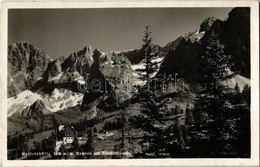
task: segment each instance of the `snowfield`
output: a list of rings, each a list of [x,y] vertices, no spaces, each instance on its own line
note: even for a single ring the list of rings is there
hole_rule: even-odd
[[[58,89],[56,88],[52,93],[52,95],[45,98],[43,100],[46,105],[47,109],[48,109],[52,112],[54,112],[68,108],[75,106],[79,104],[81,104],[83,98],[83,94],[70,91],[71,90],[62,89]]]
[[[236,84],[237,83],[240,89],[240,91],[241,93],[245,85],[248,85],[249,87],[251,86],[250,81],[250,79],[244,77],[239,75],[236,75],[235,77],[227,81],[226,80],[226,84],[231,88],[234,88]]]
[[[42,100],[46,106],[46,108],[52,112],[54,112],[72,107],[82,103],[83,98],[83,94],[64,89],[57,89],[57,88],[51,93],[53,94],[49,95],[33,92],[26,90],[22,92],[15,97],[8,98],[8,117],[9,117],[16,113],[19,113],[27,107],[31,105],[37,100]]]
[[[145,69],[145,65],[144,61],[146,60],[142,60],[139,64],[132,65],[131,67],[133,71],[133,75],[138,78],[137,79],[135,82],[135,85],[143,85],[145,84],[145,80],[144,82],[142,79],[140,79],[142,75],[145,75],[145,72],[141,72],[137,70],[140,69]],[[154,59],[153,58],[152,62],[157,62],[158,64],[158,69],[159,69],[161,65],[164,58],[165,57],[158,57]],[[154,77],[157,73],[160,70],[158,70],[152,74],[151,73],[151,77]]]
[[[34,93],[28,90],[26,90],[20,93],[15,97],[8,98],[8,106],[7,104],[8,112],[7,114],[8,116],[9,117],[15,113],[19,112],[19,113],[28,106],[32,105],[35,101],[41,99],[41,95],[36,93]]]
[[[58,82],[61,77],[63,74],[61,73],[56,76],[48,80],[51,81]]]
[[[142,63],[136,64],[131,66],[133,70],[141,69],[145,69],[145,64],[141,62]]]
[[[249,87],[251,86],[250,81],[251,80],[247,78],[240,75],[236,75],[231,79],[228,80],[223,83],[229,86],[227,87],[234,88],[237,83],[238,85],[241,93],[245,85],[248,85]],[[228,76],[229,75],[233,74],[233,73],[229,68],[227,71]]]

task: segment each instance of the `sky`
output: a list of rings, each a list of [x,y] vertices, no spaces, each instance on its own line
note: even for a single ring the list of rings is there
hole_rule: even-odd
[[[95,9],[90,9],[9,9],[8,14],[8,45],[20,41],[27,41],[36,47],[44,49],[51,58],[55,59],[61,56],[67,57],[72,53],[80,50],[89,45],[93,48],[97,48],[102,52],[127,50],[141,47],[145,26],[149,25],[154,39],[152,43],[162,46],[184,34],[199,29],[200,24],[208,17],[214,17],[222,20],[227,18],[232,8],[123,8],[114,9],[110,8],[103,8]]]

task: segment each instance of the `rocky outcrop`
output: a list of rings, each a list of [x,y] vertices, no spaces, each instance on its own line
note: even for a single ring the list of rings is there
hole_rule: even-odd
[[[64,58],[63,56],[50,63],[48,68],[47,70],[49,79],[50,78],[52,78],[62,73],[62,63],[64,62]]]
[[[119,55],[123,55],[128,58],[129,61],[133,64],[137,64],[141,62],[144,58],[144,54],[142,53],[144,53],[142,49],[132,49],[134,50],[124,51],[117,54]]]
[[[199,74],[198,69],[202,53],[203,46],[205,45],[210,33],[213,31],[219,36],[221,43],[225,45],[225,54],[231,55],[231,61],[234,65],[231,70],[235,71],[248,78],[250,78],[250,26],[249,8],[234,8],[229,14],[228,20],[224,21],[212,18],[208,18],[202,23],[200,27],[200,31],[195,31],[191,33],[186,34],[177,39],[176,42],[171,42],[176,45],[174,45],[173,49],[169,49],[169,51],[165,58],[157,75],[157,77],[164,74],[169,75],[173,75],[178,74],[178,77],[184,78],[192,85],[196,85],[196,81]]]
[[[41,100],[37,100],[30,106],[29,106],[22,111],[21,114],[22,115],[27,117],[34,116],[42,116],[42,115],[50,113],[51,112],[47,109],[46,108],[46,107],[43,101]]]
[[[207,18],[202,22],[200,26],[200,31],[199,29],[200,32],[207,31],[210,29],[213,24],[217,19],[213,17],[209,17]]]
[[[177,39],[178,41],[178,45],[174,47],[176,48],[170,50],[167,54],[156,77],[160,77],[164,75],[168,76],[169,74],[173,77],[178,74],[178,78],[183,78],[192,85],[196,85],[197,76],[199,75],[198,70],[200,60],[201,52],[201,43],[200,41],[204,34],[204,32],[193,31],[195,32],[185,34]]]
[[[31,89],[33,86],[44,73],[47,68],[49,61],[50,63],[50,58],[44,50],[37,48],[33,46],[27,42],[18,42],[9,46],[8,51],[8,97],[14,96],[18,94],[20,92],[27,89]]]
[[[72,53],[62,64],[62,67],[63,71],[68,71],[73,72],[78,71],[79,74],[83,76],[84,75],[88,72],[90,68],[94,61],[93,58],[93,50],[90,45],[86,47],[84,47],[82,51]]]
[[[101,109],[110,111],[114,109],[112,102],[117,101],[117,97],[120,97],[120,100],[125,100],[131,97],[131,93],[128,89],[133,85],[131,64],[129,60],[124,55],[114,52],[110,52],[106,54],[102,54],[97,50],[95,50],[93,56],[94,62],[90,68],[89,77],[87,85],[88,89],[84,96],[82,104],[83,109],[89,109],[89,106],[96,102],[97,107]],[[102,100],[99,99],[102,98]]]
[[[235,8],[229,13],[229,17],[226,22],[224,34],[225,38],[225,42],[226,46],[225,50],[226,54],[231,55],[232,55],[231,59],[234,64],[232,71],[239,71],[241,75],[246,76],[244,77],[250,78],[250,25],[250,8]]]
[[[94,51],[93,58],[94,62],[91,66],[88,75],[88,80],[87,80],[85,93],[83,98],[82,107],[84,109],[88,108],[88,104],[89,104],[101,97],[103,95],[108,93],[111,89],[110,85],[103,74],[102,74],[100,70],[100,66],[99,61],[102,54],[102,53],[97,50],[97,49]]]
[[[66,58],[62,57],[58,58],[49,64],[44,76],[44,81],[47,86],[44,90],[47,92],[51,92],[52,91],[56,88],[64,88],[78,92],[79,91],[77,88],[77,84],[84,84],[85,81],[87,76],[86,75],[90,72],[90,68],[94,61],[93,57],[94,51],[90,46],[86,46],[88,47],[84,47],[81,51],[75,52],[71,54]]]
[[[242,8],[238,7],[240,8],[235,8],[230,12],[228,17],[226,21],[217,20],[212,24],[211,28],[207,31],[205,33],[203,40],[206,41],[210,33],[213,31],[218,34],[221,43],[225,45],[225,54],[230,55],[231,55],[231,63],[233,63],[232,71],[234,71],[248,78],[250,78],[250,8]]]

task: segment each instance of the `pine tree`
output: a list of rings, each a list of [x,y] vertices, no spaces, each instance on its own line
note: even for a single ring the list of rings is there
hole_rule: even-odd
[[[143,136],[140,142],[142,149],[142,157],[159,157],[160,153],[165,151],[165,144],[163,141],[164,134],[166,126],[165,123],[165,118],[167,114],[167,108],[163,100],[158,99],[152,87],[151,77],[158,69],[158,65],[154,59],[157,58],[158,52],[156,52],[156,49],[152,42],[151,32],[149,30],[149,26],[147,26],[144,32],[143,45],[141,50],[143,50],[145,68],[137,70],[142,72],[142,78],[147,83],[141,87],[139,91],[141,99],[142,97],[141,104],[141,113],[135,118],[132,124],[138,128],[143,132]]]
[[[225,119],[225,112],[229,110],[231,105],[229,100],[230,88],[223,84],[223,82],[235,76],[229,72],[231,65],[229,62],[230,56],[224,54],[224,46],[220,42],[217,35],[213,32],[212,32],[204,47],[204,53],[202,56],[200,72],[200,76],[199,83],[204,89],[197,93],[195,104],[193,111],[196,120],[195,124],[198,131],[201,132],[206,129],[210,133],[206,134],[213,143],[213,148],[211,152],[215,157],[218,149],[218,141],[220,137]]]
[[[167,114],[167,107],[165,106],[165,102],[158,99],[154,96],[151,97],[147,99],[147,101],[141,103],[142,105],[141,113],[135,119],[134,117],[135,122],[131,123],[137,128],[141,128],[140,129],[142,132],[143,136],[141,141],[140,142],[142,149],[142,156],[145,157],[157,158],[159,157],[159,153],[161,153],[165,151],[165,144],[163,140],[163,138],[165,135],[165,129],[167,128],[165,124],[165,117]]]
[[[242,91],[242,95],[245,102],[247,103],[248,107],[250,107],[250,103],[251,89],[248,85],[245,85]]]
[[[157,59],[158,52],[156,52],[156,49],[153,43],[152,44],[152,39],[150,29],[149,31],[149,26],[146,26],[145,29],[144,33],[145,33],[143,40],[143,42],[144,42],[141,50],[143,51],[145,62],[144,60],[145,66],[145,68],[143,69],[138,69],[138,71],[144,72],[143,77],[146,81],[148,81],[152,75],[152,74],[158,70],[158,63],[154,61],[153,61],[156,57]]]
[[[186,107],[185,114],[185,125],[190,127],[194,122],[193,114],[191,109],[188,102]]]
[[[117,121],[121,128],[121,136],[119,139],[120,143],[117,145],[115,145],[114,151],[115,151],[119,152],[119,156],[116,156],[116,158],[129,158],[129,155],[126,155],[126,153],[132,153],[134,149],[133,146],[133,142],[132,144],[131,137],[132,137],[130,132],[131,128],[131,125],[129,121],[129,115],[125,109],[128,104],[127,105],[127,101],[126,103],[122,103],[120,106],[120,110],[121,109],[119,117],[116,118]]]
[[[177,117],[174,121],[174,124],[173,124],[166,130],[164,135],[164,139],[163,143],[165,144],[165,152],[169,153],[170,155],[170,157],[182,157],[182,150],[185,145],[184,137],[185,127],[182,125],[180,125],[180,122],[178,118]]]
[[[88,139],[86,143],[83,147],[84,151],[86,151],[88,153],[87,157],[88,159],[92,158],[94,154],[93,139],[93,134],[92,130],[93,129],[89,130]]]
[[[236,104],[240,104],[244,103],[243,97],[239,87],[237,82],[234,88],[233,97],[233,103]]]

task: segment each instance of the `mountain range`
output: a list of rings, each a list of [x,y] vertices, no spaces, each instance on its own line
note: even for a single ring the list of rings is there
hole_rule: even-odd
[[[84,113],[83,115],[70,117],[71,120],[87,116],[92,118],[103,113],[110,112],[115,110],[116,101],[124,102],[128,100],[132,100],[135,96],[135,88],[144,82],[140,77],[140,72],[136,69],[144,68],[144,51],[141,49],[136,49],[118,52],[114,51],[105,53],[86,45],[82,50],[72,53],[67,57],[62,57],[52,60],[44,50],[36,47],[28,42],[21,41],[8,46],[8,131],[31,129],[36,123],[30,118],[37,116],[53,116],[59,121],[66,121],[66,113]],[[225,46],[225,54],[231,55],[231,62],[234,66],[229,70],[238,74],[232,79],[226,82],[230,87],[234,88],[237,82],[241,90],[246,84],[250,86],[250,12],[249,8],[234,8],[229,14],[227,20],[221,20],[211,17],[205,19],[201,24],[199,29],[185,34],[163,46],[156,45],[156,49],[159,53],[156,60],[160,67],[157,73],[154,74],[153,78],[159,78],[165,75],[176,75],[183,80],[185,84],[178,83],[179,88],[184,87],[187,91],[180,95],[181,100],[175,102],[181,105],[192,101],[196,92],[198,76],[200,75],[198,71],[202,53],[202,49],[209,37],[209,34],[214,31]],[[100,92],[95,92],[86,89],[86,85],[94,88],[93,82],[97,80],[102,84],[98,87]],[[163,92],[159,89],[158,96],[166,96],[172,92],[169,91]],[[25,120],[27,123],[26,129],[23,122],[16,119]]]

